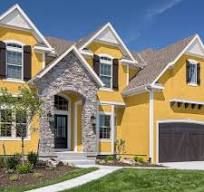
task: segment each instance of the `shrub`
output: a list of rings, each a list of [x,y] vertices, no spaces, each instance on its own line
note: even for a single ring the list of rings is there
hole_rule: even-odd
[[[0,168],[5,168],[6,166],[6,157],[2,156],[1,158],[0,156]]]
[[[30,152],[27,157],[30,164],[32,164],[33,166],[37,166],[36,165],[38,161],[38,154],[33,152]]]
[[[21,155],[19,154],[15,154],[15,155],[8,157],[7,157],[6,161],[6,165],[7,169],[16,169],[16,167],[21,161]]]
[[[9,178],[10,181],[17,181],[19,179],[18,175],[14,174],[15,175],[11,175]]]
[[[108,161],[113,161],[114,160],[114,156],[108,155],[110,156],[106,156],[105,159],[106,163]]]
[[[24,174],[33,172],[32,171],[33,165],[27,162],[28,163],[22,164],[18,164],[16,167],[16,169],[19,174]]]
[[[141,157],[135,156],[134,159],[135,162],[140,162],[138,163],[144,164],[145,162],[143,158]]]

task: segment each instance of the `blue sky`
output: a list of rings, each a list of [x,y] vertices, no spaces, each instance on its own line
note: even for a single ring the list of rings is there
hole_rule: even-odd
[[[96,30],[100,26],[108,22],[111,22],[121,37],[130,49],[139,50],[146,48],[162,48],[170,43],[186,37],[195,33],[197,33],[202,37],[204,37],[204,0],[1,0],[0,7],[0,14],[11,6],[16,3],[20,5],[43,34],[73,40],[79,39],[87,34]]]

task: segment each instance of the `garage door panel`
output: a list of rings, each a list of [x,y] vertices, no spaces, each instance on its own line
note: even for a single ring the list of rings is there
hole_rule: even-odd
[[[199,161],[204,160],[204,125],[197,124],[191,123],[162,123],[160,124],[159,125],[159,161],[162,162],[166,162],[187,161]]]

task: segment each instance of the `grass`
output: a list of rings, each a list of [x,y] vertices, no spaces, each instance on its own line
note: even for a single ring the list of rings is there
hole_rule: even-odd
[[[97,168],[77,168],[70,171],[66,174],[64,175],[51,180],[43,180],[39,183],[35,185],[24,185],[12,187],[1,187],[0,185],[0,192],[22,192],[26,190],[29,190],[41,187],[47,186],[53,184],[54,184],[67,180],[83,175],[93,171],[97,170]]]
[[[123,169],[115,172],[111,174],[96,181],[94,181],[80,187],[73,189],[65,191],[67,192],[125,192],[204,192],[204,171],[192,171],[170,170],[154,170],[132,169]]]

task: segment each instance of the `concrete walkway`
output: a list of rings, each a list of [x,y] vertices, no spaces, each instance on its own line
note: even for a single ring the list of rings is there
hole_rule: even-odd
[[[96,180],[113,172],[119,169],[122,169],[119,167],[113,167],[107,166],[109,167],[104,166],[100,166],[99,168],[100,169],[93,172],[77,177],[63,182],[48,186],[36,189],[34,189],[26,192],[56,192],[65,190],[80,186],[84,184],[88,183],[94,180]]]
[[[204,170],[204,161],[194,161],[190,162],[173,162],[165,163],[161,163],[161,165],[165,166],[170,169],[188,170]]]

